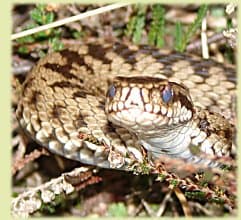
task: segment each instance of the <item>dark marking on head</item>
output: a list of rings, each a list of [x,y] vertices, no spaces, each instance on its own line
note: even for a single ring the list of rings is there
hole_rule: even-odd
[[[140,95],[142,103],[146,104],[144,100],[143,93],[141,89],[140,94]],[[150,96],[152,92],[153,91],[149,92],[148,93],[148,98],[150,101]],[[122,94],[121,95],[122,97]]]
[[[132,88],[129,88],[129,89],[126,95],[125,100],[128,100],[132,90]]]
[[[140,76],[130,77],[126,77],[118,76],[120,77],[116,77],[116,79],[122,82],[134,83],[139,84],[147,84],[154,83],[167,82],[167,80],[159,78],[146,76]]]
[[[179,94],[174,94],[173,100],[174,102],[179,100],[182,106],[186,106],[185,107],[193,112],[194,111],[193,109],[193,105],[191,101],[189,100],[188,99],[185,94],[184,96],[182,93],[177,93]]]
[[[188,90],[188,89],[185,85],[181,83],[171,82],[171,85],[175,85],[182,88],[184,90]]]
[[[102,45],[88,44],[88,54],[98,60],[102,61],[104,65],[105,64],[110,64],[112,61],[109,59],[105,57],[106,51],[107,49],[101,46]]]

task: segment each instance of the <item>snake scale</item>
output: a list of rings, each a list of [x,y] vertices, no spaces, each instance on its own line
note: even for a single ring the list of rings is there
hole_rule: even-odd
[[[204,164],[210,167],[216,167],[220,164],[202,155],[222,157],[230,154],[233,142],[234,127],[230,121],[231,115],[235,113],[233,106],[236,96],[236,73],[234,68],[211,60],[204,60],[196,56],[187,54],[167,51],[144,45],[137,46],[132,44],[100,42],[96,40],[79,45],[71,46],[59,52],[50,53],[40,60],[28,75],[24,83],[16,114],[21,127],[38,143],[46,147],[52,152],[62,156],[88,164],[109,168],[129,170],[129,166],[136,161],[142,162],[147,154],[149,159],[155,159],[162,155],[166,155],[174,158],[181,158],[188,162],[199,164]]]

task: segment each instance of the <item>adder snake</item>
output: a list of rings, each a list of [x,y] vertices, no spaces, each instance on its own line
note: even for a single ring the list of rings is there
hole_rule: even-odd
[[[145,149],[152,160],[162,155],[181,158],[189,162],[215,167],[219,164],[192,151],[192,147],[196,147],[199,151],[208,155],[222,157],[230,154],[233,138],[233,127],[229,120],[231,116],[233,103],[235,99],[236,87],[235,69],[216,62],[212,60],[203,60],[198,57],[186,54],[173,53],[146,46],[127,45],[120,43],[95,43],[88,43],[78,46],[72,46],[60,52],[51,53],[40,60],[27,77],[23,85],[22,94],[16,114],[21,126],[33,139],[53,152],[67,158],[102,167],[129,170],[128,166],[136,161],[142,162],[145,156]],[[225,119],[222,115],[223,111],[229,113]]]

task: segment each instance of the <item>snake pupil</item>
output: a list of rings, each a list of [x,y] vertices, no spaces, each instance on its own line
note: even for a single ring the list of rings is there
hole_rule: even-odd
[[[111,85],[108,92],[109,97],[113,98],[114,97],[116,93],[116,89],[114,85]]]
[[[165,103],[167,103],[171,100],[173,96],[173,92],[170,86],[168,85],[163,89],[162,94],[162,98]]]

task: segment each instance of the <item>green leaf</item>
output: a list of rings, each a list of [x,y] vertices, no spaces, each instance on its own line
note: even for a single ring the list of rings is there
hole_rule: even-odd
[[[175,50],[179,51],[179,52],[183,51],[183,43],[182,45],[183,41],[184,33],[183,28],[181,22],[177,22],[175,26],[175,39],[174,46]]]
[[[36,8],[31,11],[30,14],[31,18],[38,24],[40,25],[47,24],[53,22],[55,17],[53,12],[47,12],[45,9],[45,4],[38,4]]]
[[[33,35],[35,39],[35,41],[45,40],[46,39],[54,35],[52,33],[53,29],[48,29],[43,31],[38,32]]]
[[[42,203],[40,208],[39,211],[43,213],[49,214],[53,214],[56,213],[57,209],[63,207],[67,206],[66,205],[66,199],[65,195],[60,194],[55,196],[54,200],[53,200],[49,203]]]
[[[42,13],[44,13],[46,6],[46,4],[37,4],[36,8]]]
[[[193,23],[189,26],[187,31],[184,37],[183,41],[183,45],[182,49],[183,49],[181,52],[185,50],[187,44],[190,40],[191,38],[195,33],[201,25],[201,23],[203,19],[206,15],[208,8],[208,6],[207,5],[203,5],[199,8],[198,12],[197,17]]]
[[[126,36],[132,37],[132,41],[137,44],[140,43],[141,38],[143,29],[145,25],[145,18],[146,8],[148,8],[144,5],[138,5],[136,11],[137,14],[131,18],[128,24],[127,23],[127,28],[125,31]]]
[[[80,31],[74,31],[73,30],[72,35],[75,39],[78,39],[84,36],[84,33]]]
[[[44,23],[41,21],[43,20],[42,17],[42,12],[37,8],[33,9],[30,13],[30,15],[31,19],[32,19],[39,24],[40,24]]]
[[[136,21],[136,17],[132,17],[128,23],[127,24],[126,30],[125,31],[125,35],[129,37],[131,36],[134,30],[135,25]]]
[[[143,16],[139,16],[136,21],[136,24],[135,29],[133,33],[133,39],[132,37],[133,42],[137,44],[140,43],[142,32],[143,29],[145,24],[145,17]]]
[[[170,184],[174,186],[175,188],[178,184],[178,180],[172,179],[170,182]]]
[[[55,51],[59,51],[63,49],[64,47],[63,43],[56,37],[55,38],[51,38],[50,37],[49,42],[54,52]]]
[[[177,22],[175,28],[175,49],[180,52],[183,52],[186,48],[187,45],[191,38],[200,27],[203,19],[206,15],[208,8],[208,6],[207,5],[203,5],[199,8],[197,16],[195,20],[188,28],[186,32],[184,32],[183,28],[181,24],[182,23]]]
[[[22,54],[28,54],[29,52],[28,48],[26,46],[22,46],[18,48],[18,52]]]
[[[47,13],[44,20],[45,20],[44,24],[46,24],[50,23],[54,21],[55,16],[53,12],[48,12],[50,13]]]
[[[34,39],[33,35],[28,35],[30,36],[23,37],[16,40],[19,44],[32,43],[36,40]]]
[[[25,30],[26,30],[30,29],[40,26],[35,23],[30,23],[29,25],[28,23],[24,29]]]
[[[157,45],[155,46],[162,47],[164,44],[165,23],[165,19],[164,17],[165,11],[163,7],[160,5],[158,4],[153,6],[152,19],[151,25],[150,26],[150,30],[148,34],[148,43],[152,45]]]
[[[122,203],[118,203],[114,204],[111,204],[108,208],[108,209],[110,216],[117,217],[121,217],[126,216],[128,215],[127,210],[124,204]]]
[[[159,173],[156,179],[156,181],[157,181],[161,182],[165,180],[166,176],[166,175],[160,173],[160,175]]]
[[[227,26],[226,24],[227,28],[228,29],[229,29],[233,28],[232,19],[231,18],[227,18]]]
[[[192,199],[196,199],[201,200],[201,201],[205,199],[205,195],[206,196],[204,192],[200,191],[191,191],[189,192],[188,190],[186,193],[185,191],[185,196],[188,198]]]
[[[43,50],[39,50],[38,52],[38,56],[41,58],[46,56],[46,54]]]

